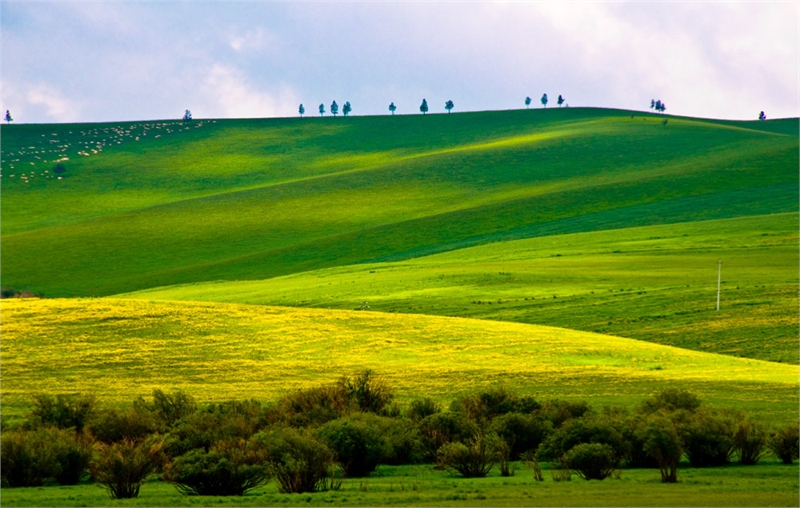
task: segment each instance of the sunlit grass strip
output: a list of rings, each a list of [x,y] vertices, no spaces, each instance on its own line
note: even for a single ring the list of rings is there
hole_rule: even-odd
[[[417,396],[432,396],[444,401],[467,391],[500,385],[542,397],[587,398],[596,402],[627,402],[668,386],[691,388],[711,402],[753,408],[782,419],[796,415],[798,367],[684,350],[610,336],[547,327],[456,318],[207,303],[80,299],[76,300],[3,300],[2,389],[4,412],[17,414],[32,393],[91,392],[110,402],[124,402],[157,388],[181,388],[205,400],[240,398],[274,399],[286,391],[318,384],[369,367],[386,376],[402,402]]]

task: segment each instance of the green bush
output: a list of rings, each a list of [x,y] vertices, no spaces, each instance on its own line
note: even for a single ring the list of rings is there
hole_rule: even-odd
[[[382,414],[388,407],[394,396],[393,390],[383,378],[377,375],[370,369],[366,369],[351,379],[346,377],[340,379],[339,384],[361,413],[362,412],[369,412],[377,414]]]
[[[796,423],[772,431],[768,439],[768,445],[771,451],[785,464],[792,464],[794,460],[797,460],[800,453],[800,426]]]
[[[3,432],[0,442],[0,478],[4,487],[18,487],[41,486],[49,479],[59,474],[59,465],[52,444],[55,429],[42,428],[34,431],[23,431]]]
[[[445,444],[452,442],[462,442],[471,439],[478,431],[478,426],[473,422],[467,419],[462,413],[452,412],[442,412],[428,416],[421,420],[418,426],[422,440],[422,444],[426,459],[435,461],[438,450]]]
[[[419,399],[416,399],[411,402],[407,411],[407,417],[417,423],[429,416],[441,412],[441,405],[430,398],[423,398]]]
[[[385,437],[374,421],[357,414],[329,422],[319,429],[318,435],[335,453],[338,461],[342,464],[347,477],[365,477],[375,470],[380,462],[389,454]]]
[[[138,497],[141,484],[156,469],[157,461],[152,457],[160,452],[160,444],[136,443],[130,440],[124,440],[110,445],[98,443],[90,465],[90,469],[93,479],[106,489],[112,499],[122,499]]]
[[[552,461],[558,461],[570,450],[580,444],[604,444],[609,446],[614,452],[617,461],[621,461],[630,454],[630,444],[618,430],[611,424],[596,417],[570,419],[551,434],[541,445],[538,452],[540,458]]]
[[[645,445],[647,438],[647,426],[649,415],[638,413],[637,414],[629,415],[615,424],[625,440],[629,443],[630,447],[629,453],[627,457],[626,466],[633,468],[658,468],[660,463],[645,449]]]
[[[738,418],[728,414],[706,410],[699,410],[693,414],[689,414],[680,424],[678,428],[685,450],[686,455],[693,467],[707,467],[722,466],[728,464],[734,451],[735,438]]]
[[[530,397],[520,397],[516,394],[503,388],[498,388],[493,390],[468,395],[451,403],[451,410],[464,413],[470,419],[477,422],[487,422],[498,416],[513,412],[528,414],[540,409],[540,404]]]
[[[179,492],[189,495],[214,496],[241,496],[246,492],[267,482],[269,477],[264,450],[253,441],[249,443],[242,439],[221,440],[208,451],[201,449],[195,449],[177,458],[164,474],[164,480],[174,485]]]
[[[153,414],[135,407],[126,410],[112,409],[104,409],[95,413],[88,423],[87,427],[92,436],[98,441],[109,444],[125,440],[140,441],[151,435],[156,433],[162,428],[156,420]]]
[[[682,410],[690,412],[694,412],[700,407],[701,403],[700,399],[694,394],[686,390],[678,389],[667,389],[653,395],[652,397],[644,401],[640,407],[641,412],[649,414],[664,410],[669,412]]]
[[[602,480],[610,476],[617,469],[620,460],[616,451],[609,444],[593,443],[582,443],[573,447],[564,455],[563,460],[569,469],[585,480]]]
[[[212,404],[177,421],[170,432],[167,447],[168,453],[173,456],[181,455],[196,448],[201,448],[208,452],[214,444],[222,440],[242,439],[246,440],[268,425],[260,403],[253,401],[229,401],[224,403]]]
[[[466,478],[485,477],[493,467],[497,461],[498,456],[495,444],[496,436],[492,439],[477,433],[473,438],[464,443],[458,442],[445,443],[437,452],[437,464],[442,468],[452,472],[457,472]]]
[[[738,451],[740,458],[740,463],[746,465],[755,465],[762,457],[767,448],[767,432],[764,426],[747,418],[744,418],[739,421],[737,430],[734,439],[734,448]]]
[[[154,389],[152,396],[152,402],[148,402],[144,398],[140,397],[134,402],[135,409],[150,411],[163,424],[165,428],[169,428],[178,421],[191,415],[196,411],[197,407],[196,403],[193,397],[180,390],[175,390],[170,394],[166,394],[162,390]]]
[[[683,454],[683,446],[677,429],[673,421],[661,414],[654,414],[648,418],[644,432],[643,450],[657,462],[661,475],[661,482],[666,483],[677,483],[677,466]]]
[[[530,451],[535,451],[539,446],[553,431],[553,424],[537,415],[517,413],[508,413],[496,417],[491,421],[490,429],[506,442],[509,447],[509,460],[518,460],[523,453]]]
[[[32,397],[33,407],[27,419],[27,427],[32,428],[54,426],[61,429],[74,429],[77,434],[81,434],[89,419],[97,408],[97,401],[95,395],[61,394],[55,396],[44,394],[37,394]]]
[[[586,401],[572,402],[554,399],[554,400],[545,401],[537,412],[541,416],[551,422],[556,429],[561,426],[566,422],[573,419],[591,415],[593,411]]]
[[[285,396],[274,406],[269,409],[270,418],[274,423],[283,422],[293,427],[304,427],[322,425],[328,422],[342,417],[352,412],[355,408],[348,394],[338,384],[295,391]]]
[[[340,485],[333,451],[322,441],[307,431],[289,428],[261,432],[252,438],[264,449],[267,457],[269,472],[277,480],[279,490],[283,493],[299,493],[323,491],[336,488]]]

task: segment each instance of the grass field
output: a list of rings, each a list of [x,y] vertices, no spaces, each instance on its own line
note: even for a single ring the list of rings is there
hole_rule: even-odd
[[[3,302],[3,413],[6,418],[22,415],[32,393],[93,393],[109,404],[129,403],[136,395],[148,395],[155,388],[180,388],[204,401],[253,398],[268,401],[297,388],[314,386],[368,368],[376,369],[396,388],[400,403],[419,396],[430,396],[445,402],[473,390],[501,386],[540,398],[586,399],[594,404],[633,404],[666,387],[690,388],[711,405],[742,408],[772,423],[797,419],[799,367],[662,346],[641,341],[551,327],[434,316],[228,304],[102,299],[25,299]]]
[[[496,243],[403,261],[353,265],[307,272],[260,281],[212,282],[151,289],[119,296],[158,300],[212,301],[357,310],[365,301],[373,311],[455,316],[549,325],[610,334],[696,350],[798,364],[798,219],[795,213],[783,214],[584,233]],[[716,313],[717,261],[723,260],[721,310]]]
[[[601,109],[574,108],[539,111],[512,111],[420,116],[197,121],[185,126],[178,122],[76,125],[4,125],[2,151],[3,285],[53,296],[100,296],[172,284],[217,280],[254,280],[353,263],[402,259],[497,241],[582,231],[798,211],[798,140],[796,119],[761,122],[725,122],[672,117],[666,127],[653,115]],[[60,180],[51,173],[55,161],[63,161],[68,171]]]
[[[759,466],[694,469],[684,464],[679,473],[680,484],[660,484],[657,470],[624,470],[620,479],[587,482],[576,478],[568,482],[554,482],[545,470],[545,482],[534,482],[524,464],[517,464],[517,474],[512,477],[501,477],[496,469],[486,478],[476,479],[455,478],[445,472],[432,470],[427,466],[382,466],[367,479],[344,480],[341,490],[308,494],[279,494],[274,482],[254,490],[242,497],[183,497],[171,486],[159,481],[145,482],[137,499],[111,501],[100,487],[88,484],[65,487],[3,489],[3,506],[161,506],[382,506],[387,505],[412,506],[797,506],[798,465],[786,466],[768,460]]]

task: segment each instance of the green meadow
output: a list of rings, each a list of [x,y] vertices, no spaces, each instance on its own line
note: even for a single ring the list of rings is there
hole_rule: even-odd
[[[203,403],[252,398],[263,402],[373,368],[394,387],[401,407],[422,396],[445,404],[468,393],[501,387],[522,395],[631,407],[664,388],[689,389],[709,407],[742,409],[759,422],[780,425],[798,421],[799,157],[798,119],[743,122],[709,120],[596,108],[550,108],[543,110],[371,117],[121,122],[104,124],[2,125],[0,153],[2,291],[39,297],[2,299],[2,416],[7,430],[23,421],[33,394],[93,393],[106,406],[123,407],[157,389],[183,389]],[[654,470],[627,469],[607,481],[534,482],[524,464],[517,464],[517,476],[462,480],[424,465],[383,466],[367,480],[345,480],[341,490],[299,496],[279,494],[273,482],[238,498],[186,497],[161,481],[146,482],[138,499],[112,502],[121,505],[322,505],[797,506],[797,465],[785,466],[770,457],[755,467],[693,468],[681,462],[678,485],[661,484]],[[4,506],[102,506],[110,503],[102,489],[85,482],[73,487],[3,488]],[[716,310],[718,261],[722,262],[720,309]]]
[[[554,236],[496,243],[403,261],[352,265],[312,271],[259,281],[220,281],[151,289],[120,296],[156,300],[212,301],[341,309],[360,309],[366,301],[371,311],[465,317],[548,325],[639,339],[695,350],[798,364],[798,297],[798,222],[796,213],[780,214]],[[716,310],[718,261],[722,259],[721,310]]]

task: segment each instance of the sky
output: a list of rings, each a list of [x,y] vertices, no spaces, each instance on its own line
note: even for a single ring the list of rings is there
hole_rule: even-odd
[[[454,112],[524,108],[525,97],[532,97],[532,107],[541,107],[540,98],[546,92],[553,108],[560,94],[570,106],[648,110],[652,98],[663,101],[669,114],[722,119],[756,119],[762,109],[769,118],[798,117],[800,108],[800,2],[268,2],[166,1],[46,2],[3,0],[0,4],[0,108],[10,111],[15,123],[103,122],[181,118],[188,108],[195,118],[295,117],[302,102],[308,115],[317,115],[319,105],[352,103],[352,115],[385,115],[392,101],[400,114],[418,114],[423,97],[433,112],[443,113],[446,100],[454,101]]]

